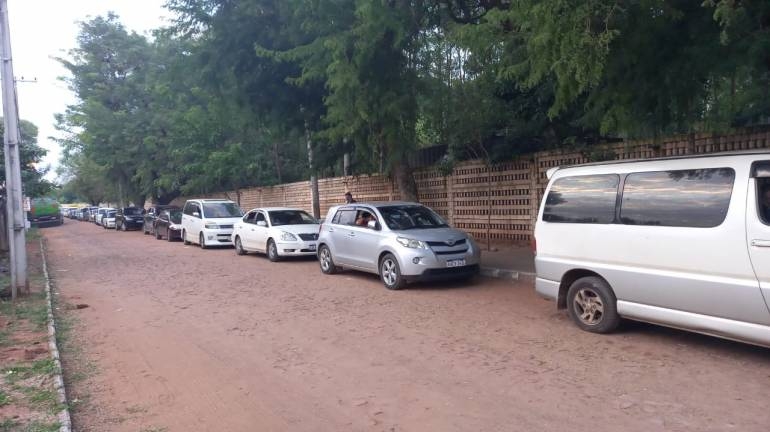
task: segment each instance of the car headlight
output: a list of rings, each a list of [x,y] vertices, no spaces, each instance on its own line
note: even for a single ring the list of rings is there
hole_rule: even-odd
[[[219,228],[218,224],[214,223],[207,223],[203,226],[207,229],[217,229]]]
[[[428,249],[428,245],[424,242],[419,240],[402,237],[396,237],[398,242],[405,247],[417,249]]]
[[[294,234],[287,232],[282,232],[281,236],[281,240],[286,241],[295,241],[298,239],[297,238]]]

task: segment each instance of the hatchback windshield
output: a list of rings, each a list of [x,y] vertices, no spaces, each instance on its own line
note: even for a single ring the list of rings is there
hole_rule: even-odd
[[[182,214],[182,210],[178,209],[173,210],[169,211],[169,218],[172,223],[177,224],[181,224]]]
[[[124,214],[126,215],[137,216],[142,214],[142,210],[138,208],[125,208],[124,210]]]
[[[105,217],[110,218],[114,218],[116,214],[116,210],[111,210],[106,212]]]
[[[220,202],[218,203],[204,203],[203,208],[204,216],[208,218],[229,218],[242,217],[243,215],[242,211],[235,203],[229,202]]]
[[[318,223],[314,218],[304,211],[294,210],[281,210],[277,211],[269,211],[269,216],[273,226],[286,225],[314,224]]]
[[[424,229],[448,227],[441,217],[429,209],[423,206],[411,205],[405,205],[401,206],[394,206],[380,207],[379,210],[387,226],[392,230]]]

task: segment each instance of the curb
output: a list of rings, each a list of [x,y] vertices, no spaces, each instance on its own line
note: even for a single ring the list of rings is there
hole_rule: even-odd
[[[67,403],[66,392],[64,382],[62,375],[62,369],[59,352],[56,339],[56,330],[53,312],[51,283],[47,265],[46,254],[43,239],[40,237],[40,245],[45,281],[45,288],[47,305],[48,327],[48,342],[51,355],[55,365],[54,380],[54,386],[58,395],[58,402],[65,408],[57,415],[60,423],[59,432],[72,432],[71,418]]]
[[[486,277],[503,279],[514,280],[519,280],[519,272],[517,271],[496,268],[488,267],[481,267],[480,271],[480,275]]]

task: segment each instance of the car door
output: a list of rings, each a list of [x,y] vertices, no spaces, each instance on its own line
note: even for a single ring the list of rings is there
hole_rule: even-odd
[[[349,228],[348,239],[348,247],[351,252],[350,260],[353,266],[371,271],[378,271],[377,255],[381,234],[380,230],[370,228],[366,225],[354,225]],[[377,214],[372,208],[364,207],[357,207],[357,220],[364,213],[368,213],[373,216]]]
[[[770,201],[768,197],[770,193],[770,160],[755,162],[752,167],[752,177],[749,187],[749,196],[746,215],[747,225],[747,241],[753,269],[759,282],[760,289],[767,307],[770,308]]]
[[[353,265],[352,255],[353,253],[350,249],[351,245],[350,241],[352,229],[355,225],[356,211],[355,207],[343,207],[338,210],[327,230],[329,239],[329,245],[334,261],[339,265]]]
[[[201,206],[197,203],[191,203],[190,207],[189,224],[187,235],[188,240],[198,244],[199,241],[199,236],[201,232],[202,228],[202,219]]]
[[[267,212],[263,210],[259,210],[257,213],[255,218],[254,233],[255,248],[261,251],[265,252],[267,249],[266,245],[269,234],[269,225]]]
[[[241,244],[244,248],[249,249],[251,248],[250,243],[250,233],[252,228],[251,223],[254,220],[255,212],[253,210],[246,213],[241,220],[235,223],[233,227],[233,242],[236,236],[240,238]]]

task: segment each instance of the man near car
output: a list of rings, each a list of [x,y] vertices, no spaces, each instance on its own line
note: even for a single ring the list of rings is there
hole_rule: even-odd
[[[346,204],[356,203],[357,201],[352,197],[352,193],[348,191],[344,194]]]

